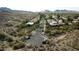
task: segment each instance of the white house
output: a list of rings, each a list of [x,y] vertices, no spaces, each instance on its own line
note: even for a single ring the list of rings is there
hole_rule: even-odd
[[[36,17],[30,20],[30,21],[25,24],[27,25],[34,25],[34,23],[36,23],[39,19],[39,17]]]
[[[26,25],[33,25],[35,23],[33,22],[27,22]]]
[[[53,26],[58,25],[57,21],[56,21],[52,19],[49,19],[47,20],[50,25]]]

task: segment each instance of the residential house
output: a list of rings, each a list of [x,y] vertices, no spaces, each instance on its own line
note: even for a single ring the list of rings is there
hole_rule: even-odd
[[[34,25],[34,23],[35,23],[40,19],[38,17],[34,18],[25,24],[28,25]]]
[[[48,19],[47,22],[48,20],[49,25],[53,26],[58,25],[57,21],[52,19]]]

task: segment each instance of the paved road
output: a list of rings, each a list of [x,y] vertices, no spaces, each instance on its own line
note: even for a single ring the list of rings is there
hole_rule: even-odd
[[[39,30],[35,30],[37,31],[33,31],[33,33],[31,37],[27,42],[32,43],[30,44],[38,46],[42,44],[42,41],[44,41],[46,37],[42,34],[40,33],[43,33]]]

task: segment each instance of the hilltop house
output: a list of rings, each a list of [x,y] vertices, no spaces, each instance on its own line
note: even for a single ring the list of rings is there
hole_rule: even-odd
[[[57,21],[52,19],[48,19],[47,21],[49,24],[49,25],[53,26],[58,25]]]
[[[34,23],[36,23],[39,19],[39,17],[36,17],[34,18],[25,24],[28,25],[34,25]]]
[[[61,18],[60,20],[57,19],[49,19],[47,20],[49,24],[49,25],[54,26],[64,24]]]
[[[26,25],[33,25],[35,23],[33,22],[27,22]]]

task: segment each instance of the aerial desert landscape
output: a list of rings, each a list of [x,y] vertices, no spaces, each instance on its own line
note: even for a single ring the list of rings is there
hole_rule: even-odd
[[[78,51],[79,49],[79,13],[78,11],[66,10],[57,10],[53,11],[47,10],[39,12],[26,11],[18,10],[13,10],[9,8],[5,7],[1,7],[0,10],[0,51]]]

